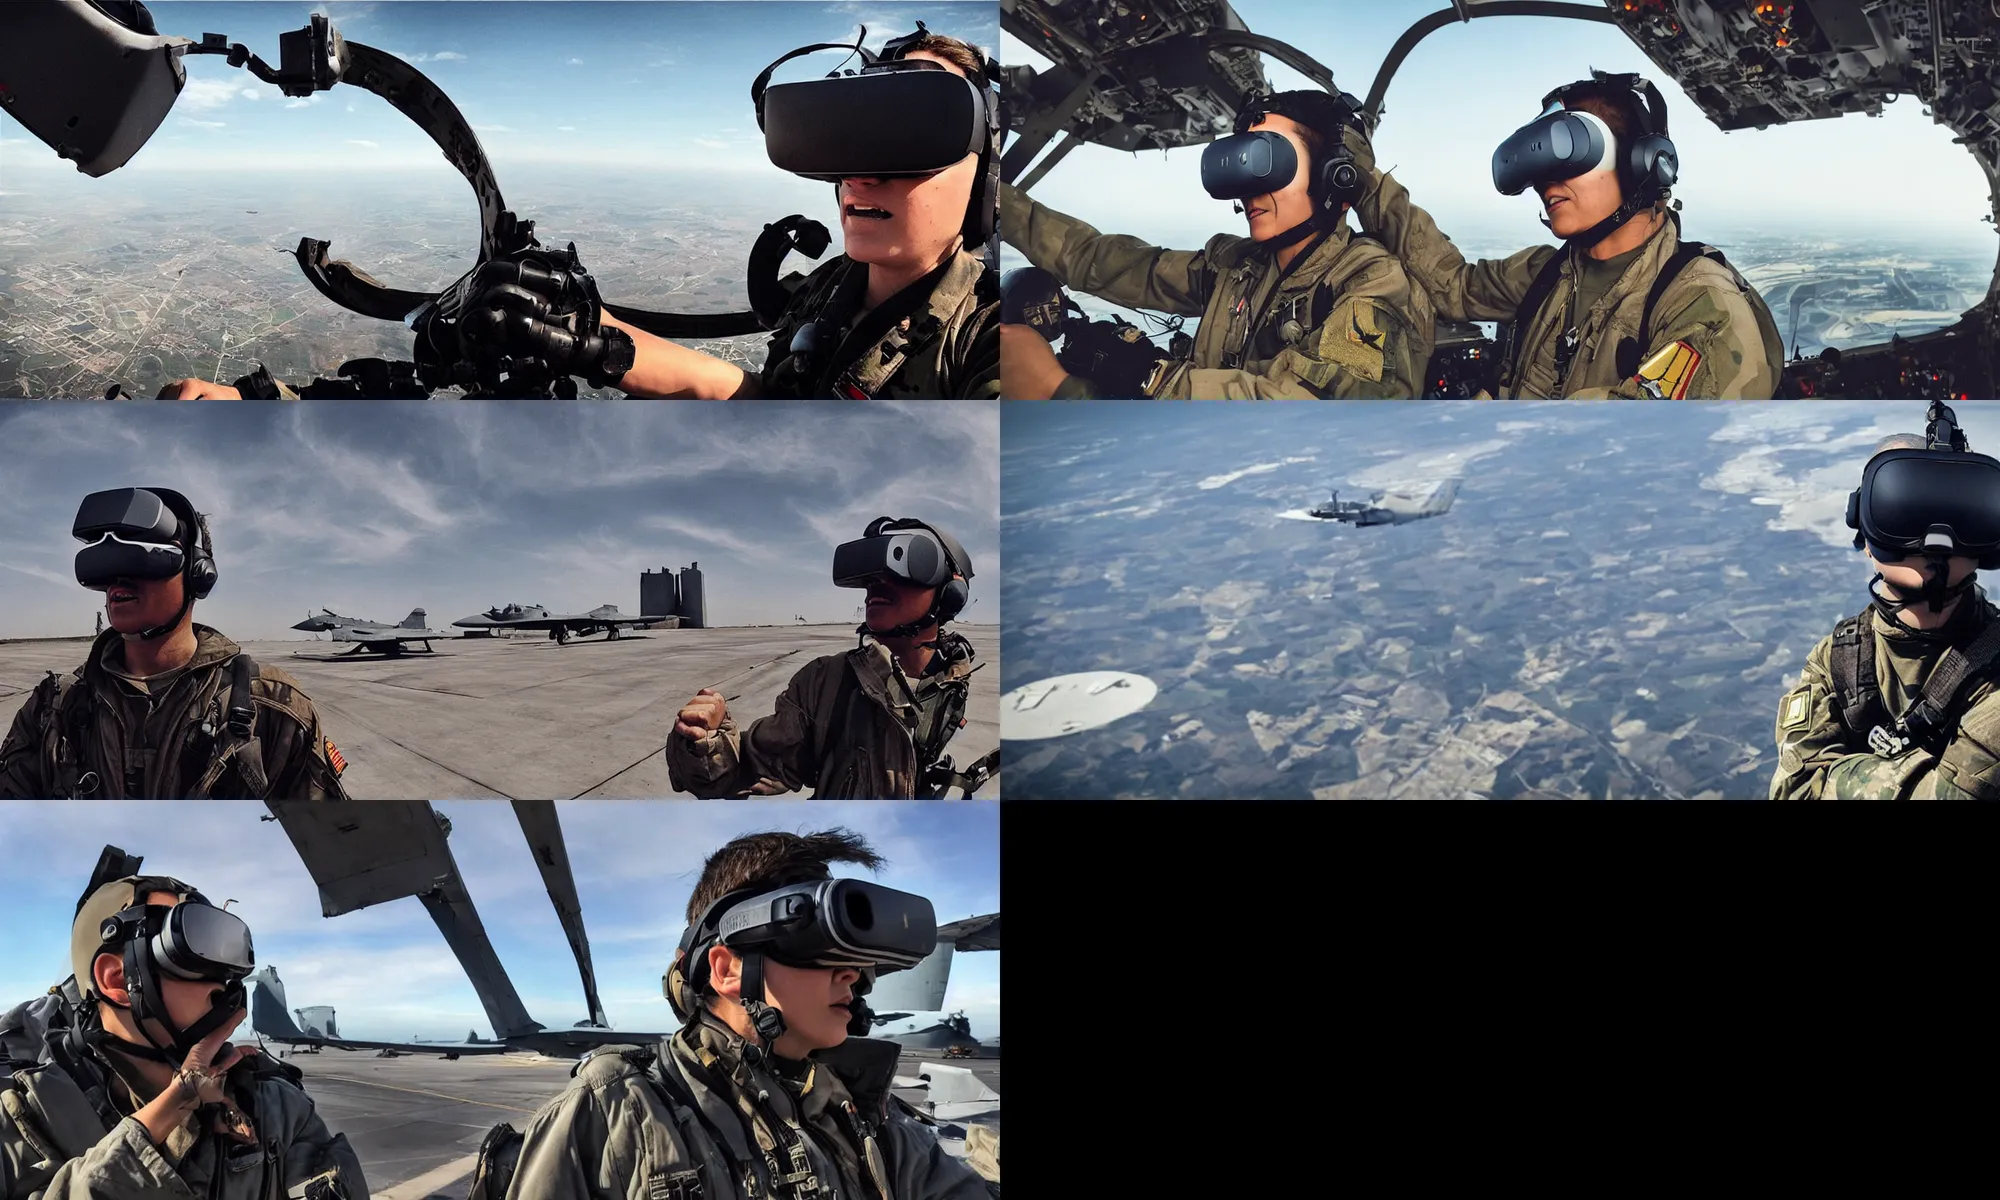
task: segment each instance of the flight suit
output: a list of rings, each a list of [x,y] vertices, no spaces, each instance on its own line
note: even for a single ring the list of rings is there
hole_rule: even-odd
[[[1991,678],[1979,678],[1965,687],[1958,709],[1963,715],[1941,751],[1916,746],[1892,758],[1877,755],[1842,723],[1831,663],[1833,639],[1830,635],[1812,649],[1798,684],[1781,700],[1775,732],[1781,757],[1769,791],[1770,799],[2000,799],[2000,697]],[[1948,647],[1968,645],[2000,613],[1981,595],[1966,601],[1970,611],[1955,615],[1942,636],[1924,636],[1870,609],[1869,627],[1875,642],[1876,677],[1886,720],[1894,721],[1912,705]]]
[[[769,356],[761,376],[761,394],[766,397],[813,398],[996,398],[1000,395],[999,304],[997,280],[979,257],[960,249],[924,304],[876,340],[835,377],[826,377],[831,355],[818,367],[805,355],[794,355],[790,349],[801,328],[815,322],[849,273],[867,268],[841,255],[817,268],[801,282],[770,340]],[[867,315],[860,314],[846,329],[825,332],[832,346]]]
[[[284,1200],[292,1192],[312,1200],[368,1200],[369,1192],[358,1158],[344,1136],[331,1133],[300,1086],[298,1069],[263,1055],[230,1071],[227,1086],[237,1107],[248,1116],[262,1144],[245,1146],[212,1130],[205,1110],[198,1110],[159,1147],[131,1113],[143,1105],[94,1051],[80,1050],[67,1037],[77,1010],[73,982],[0,1016],[0,1049],[7,1061],[0,1079],[0,1200]]]
[[[986,1200],[999,1195],[998,1187],[946,1152],[918,1116],[888,1093],[900,1048],[894,1043],[856,1039],[801,1064],[771,1057],[753,1065],[743,1039],[710,1013],[650,1049],[605,1049],[586,1058],[565,1090],[540,1110],[527,1127],[506,1200],[749,1200],[768,1197],[774,1200]]]
[[[1771,399],[1777,389],[1784,358],[1782,338],[1766,302],[1737,272],[1709,258],[1697,258],[1682,269],[1654,305],[1648,345],[1638,347],[1637,359],[1663,395],[1689,398]],[[1501,380],[1502,398],[1645,398],[1655,395],[1638,379],[1620,374],[1618,347],[1621,340],[1639,338],[1645,298],[1679,241],[1679,215],[1671,213],[1619,278],[1585,313],[1576,314],[1578,343],[1566,373],[1559,378],[1557,353],[1576,288],[1578,252],[1572,252],[1552,293],[1520,333],[1518,378]],[[1363,227],[1392,250],[1431,299],[1439,317],[1463,321],[1512,321],[1541,270],[1562,248],[1534,246],[1506,258],[1469,263],[1393,176],[1378,172],[1365,139],[1350,131],[1345,139],[1370,183],[1356,210]]]
[[[1035,265],[1051,272],[1065,286],[1123,306],[1201,317],[1189,359],[1172,363],[1147,386],[1148,397],[1183,399],[1413,398],[1420,395],[1434,337],[1433,307],[1385,247],[1339,226],[1285,270],[1278,265],[1274,250],[1247,237],[1217,234],[1199,251],[1165,250],[1129,236],[1107,235],[1002,183],[1001,219],[1004,236]]]
[[[931,740],[932,724],[942,718],[946,684],[967,679],[975,668],[968,658],[933,656],[922,679],[910,681],[888,649],[872,639],[855,650],[814,659],[801,668],[777,699],[774,712],[740,730],[733,715],[698,743],[678,734],[671,736],[665,754],[673,787],[705,799],[777,794],[809,787],[818,799],[915,799],[926,763],[920,761],[919,742]]]
[[[288,673],[261,662],[249,686],[254,713],[250,740],[238,738],[226,722],[239,647],[216,630],[196,623],[197,649],[187,667],[143,681],[123,670],[123,637],[114,629],[99,635],[84,666],[61,681],[51,674],[17,713],[0,751],[0,798],[171,798],[345,799],[333,761],[338,753],[323,731],[313,705]]]

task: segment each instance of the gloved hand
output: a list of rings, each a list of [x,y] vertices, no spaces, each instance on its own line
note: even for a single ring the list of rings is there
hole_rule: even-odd
[[[633,365],[634,345],[627,332],[602,325],[602,306],[593,278],[582,267],[572,244],[567,255],[536,252],[482,264],[451,289],[424,322],[423,337],[434,354],[452,364],[452,372],[460,383],[475,383],[487,393],[518,392],[574,376],[584,376],[594,389],[614,385]]]

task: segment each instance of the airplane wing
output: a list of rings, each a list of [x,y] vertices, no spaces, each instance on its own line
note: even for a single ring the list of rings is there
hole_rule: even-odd
[[[504,1044],[488,1042],[458,1044],[454,1043],[384,1042],[343,1038],[331,1029],[331,1010],[327,1010],[325,1024],[301,1029],[287,1010],[283,985],[273,967],[267,966],[249,979],[252,1031],[264,1039],[286,1045],[347,1050],[388,1050],[416,1054],[435,1054],[450,1059],[467,1054],[479,1055],[505,1053],[510,1049]]]
[[[957,951],[1000,950],[1000,914],[996,913],[969,918],[940,926],[938,930],[939,942],[951,942]]]
[[[446,844],[450,824],[427,803],[418,801],[313,802],[272,800],[265,804],[287,833],[319,889],[323,915],[329,917],[413,895],[422,902],[469,977],[499,1039],[539,1032],[544,1028],[531,1019],[496,954]]]
[[[543,877],[550,898],[573,951],[582,982],[591,1025],[609,1026],[598,996],[591,956],[580,910],[580,902],[554,803],[550,801],[517,801],[512,801],[515,814]]]

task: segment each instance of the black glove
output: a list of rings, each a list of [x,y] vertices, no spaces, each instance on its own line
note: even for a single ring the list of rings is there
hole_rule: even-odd
[[[453,381],[496,395],[523,394],[554,385],[559,392],[572,375],[585,377],[594,389],[615,385],[633,365],[635,348],[627,332],[602,325],[602,304],[592,276],[581,266],[572,243],[566,255],[537,250],[482,264],[446,293],[422,321],[420,347],[435,362],[445,363]]]

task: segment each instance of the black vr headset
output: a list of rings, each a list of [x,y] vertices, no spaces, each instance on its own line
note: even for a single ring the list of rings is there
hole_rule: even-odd
[[[841,544],[835,550],[832,575],[836,587],[865,588],[876,579],[886,577],[917,587],[938,589],[930,611],[923,620],[883,632],[885,636],[903,636],[934,623],[943,624],[960,614],[969,599],[969,580],[974,574],[969,556],[956,538],[919,520],[879,517],[868,525],[861,539]]]
[[[1269,243],[1283,246],[1315,229],[1327,229],[1360,199],[1364,180],[1342,137],[1343,127],[1355,124],[1358,104],[1352,96],[1295,91],[1269,95],[1249,103],[1236,116],[1233,135],[1212,141],[1202,152],[1201,178],[1204,189],[1216,199],[1243,200],[1275,192],[1292,183],[1299,169],[1298,154],[1287,138],[1270,130],[1250,131],[1250,127],[1272,114],[1282,115],[1316,131],[1328,146],[1321,161],[1312,170],[1308,191],[1313,203],[1313,217]]]
[[[1935,613],[1957,592],[1948,587],[1947,558],[1960,555],[1975,558],[1979,570],[2000,569],[2000,460],[1970,451],[1949,407],[1933,403],[1927,449],[1889,449],[1872,457],[1864,470],[1862,485],[1849,496],[1845,523],[1856,531],[1855,548],[1867,547],[1878,563],[1922,554],[1929,562],[1930,576],[1920,594]]]
[[[982,157],[963,228],[967,247],[982,245],[992,238],[997,222],[1000,114],[997,93],[988,85],[993,73],[990,63],[979,79],[967,79],[931,60],[902,57],[929,32],[920,21],[916,32],[887,42],[879,56],[856,44],[821,43],[789,52],[765,68],[753,82],[751,93],[771,164],[802,177],[836,183],[848,177],[919,178],[947,169],[973,153]],[[770,86],[770,77],[782,62],[829,48],[861,55],[862,71]]]
[[[1495,188],[1504,195],[1517,195],[1533,187],[1564,182],[1595,170],[1615,170],[1625,198],[1618,210],[1591,228],[1568,239],[1587,249],[1657,201],[1678,179],[1678,154],[1667,134],[1667,109],[1658,87],[1634,73],[1610,74],[1593,70],[1591,79],[1561,86],[1543,98],[1544,114],[1508,136],[1494,152],[1491,166]],[[1620,146],[1608,125],[1594,114],[1565,108],[1566,98],[1580,88],[1629,92],[1634,102],[1629,107],[1638,129],[1629,146]]]
[[[912,968],[938,948],[934,906],[923,897],[855,879],[824,879],[772,889],[750,888],[729,893],[716,900],[684,934],[677,950],[674,968],[662,983],[676,1014],[685,1022],[694,1018],[701,993],[709,980],[708,949],[720,944],[743,957],[742,1003],[767,1047],[784,1033],[783,1016],[767,1004],[763,970],[765,958],[798,969],[851,968],[859,970],[849,1033],[865,1034],[871,1025],[863,998],[878,974]]]
[[[161,636],[176,626],[194,600],[208,597],[217,579],[206,525],[183,494],[164,488],[125,488],[93,493],[84,498],[73,522],[72,536],[86,544],[74,559],[77,583],[92,590],[107,591],[120,579],[159,580],[182,576],[185,582],[183,606],[171,622],[138,633],[144,640]]]

